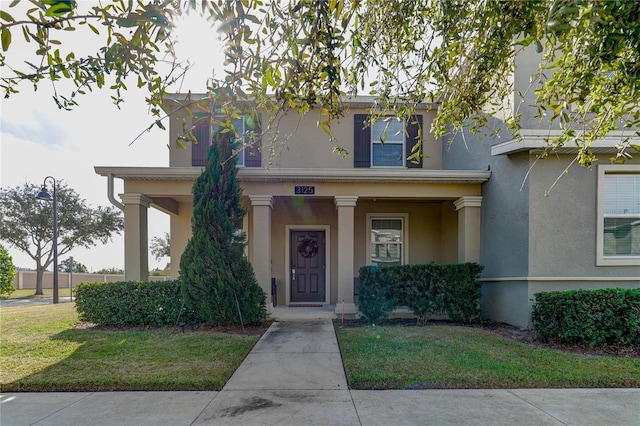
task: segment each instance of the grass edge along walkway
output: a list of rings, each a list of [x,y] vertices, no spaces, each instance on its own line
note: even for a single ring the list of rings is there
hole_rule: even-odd
[[[576,354],[524,344],[485,329],[447,325],[418,326],[370,326],[338,328],[336,330],[350,389],[422,389],[445,388],[507,389],[520,388],[587,388],[610,387],[640,387],[640,359]]]

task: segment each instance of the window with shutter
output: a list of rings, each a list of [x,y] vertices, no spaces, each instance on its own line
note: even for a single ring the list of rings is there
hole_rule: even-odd
[[[235,131],[243,141],[239,146],[240,151],[236,157],[237,165],[251,167],[261,167],[260,138],[260,129],[252,118],[247,117],[232,120]],[[194,135],[199,142],[192,147],[192,166],[204,166],[206,162],[206,152],[211,143],[211,135],[218,131],[221,126],[214,120],[210,120],[208,116],[203,115],[201,116],[194,116]]]
[[[354,114],[354,167],[358,168],[379,167],[399,167],[422,168],[422,158],[415,162],[407,160],[413,153],[413,148],[418,141],[422,139],[422,115],[412,116],[405,127],[405,122],[394,117],[388,117],[369,124],[370,117],[366,114]]]

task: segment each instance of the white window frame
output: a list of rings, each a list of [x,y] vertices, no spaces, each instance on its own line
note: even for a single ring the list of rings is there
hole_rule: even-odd
[[[241,124],[242,128],[241,129],[235,128],[239,138],[241,137],[240,148],[233,153],[236,158],[236,165],[239,167],[244,167],[245,165],[244,159],[245,153],[244,151],[246,143],[245,138],[246,125],[244,116],[237,119]],[[219,122],[223,121],[224,117],[217,114],[211,124],[210,129],[211,135],[214,135]]]
[[[401,220],[402,226],[402,255],[401,264],[403,265],[408,264],[409,254],[408,230],[409,226],[408,213],[366,213],[366,220],[367,225],[366,236],[366,264],[370,266],[372,264],[372,258],[371,247],[372,243],[371,238],[372,224],[372,220],[377,219]]]
[[[605,217],[604,206],[604,190],[605,176],[614,174],[631,175],[640,175],[640,164],[627,164],[623,165],[598,165],[598,171],[597,194],[597,238],[596,243],[597,247],[596,257],[596,266],[640,266],[640,255],[636,256],[604,256],[604,221]]]
[[[374,162],[374,145],[378,144],[383,146],[383,143],[378,139],[374,133],[374,127],[376,122],[388,120],[393,120],[400,121],[396,116],[388,116],[386,117],[382,117],[371,123],[371,139],[370,143],[371,145],[371,154],[370,163],[372,168],[401,168],[405,167],[406,139],[406,124],[404,120],[401,121],[401,128],[402,142],[391,140],[389,140],[389,133],[386,134],[386,139],[384,144],[401,145],[401,163],[398,165],[385,166],[387,165],[376,165]]]

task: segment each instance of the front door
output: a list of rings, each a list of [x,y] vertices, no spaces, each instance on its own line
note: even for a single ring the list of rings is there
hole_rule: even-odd
[[[309,302],[320,303],[325,302],[325,231],[291,231],[290,242],[290,272],[291,302]]]

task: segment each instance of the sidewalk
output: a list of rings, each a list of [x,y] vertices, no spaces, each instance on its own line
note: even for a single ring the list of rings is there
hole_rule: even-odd
[[[597,425],[640,425],[640,389],[528,389],[506,390],[419,390],[373,391],[348,390],[336,337],[330,319],[314,320],[275,321],[220,392],[107,392],[85,393],[9,393],[0,395],[0,422],[1,426],[28,425],[308,425]]]

